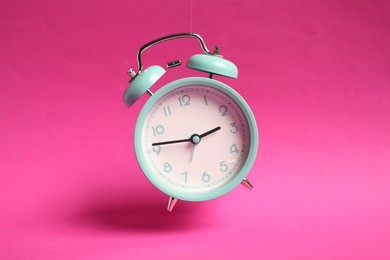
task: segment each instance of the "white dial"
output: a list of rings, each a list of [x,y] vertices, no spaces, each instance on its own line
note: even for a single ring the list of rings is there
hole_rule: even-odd
[[[184,198],[189,200],[198,194],[211,193],[226,185],[240,173],[246,161],[251,148],[251,128],[248,122],[248,113],[230,94],[212,86],[193,84],[173,88],[158,97],[141,118],[141,122],[137,122],[138,133],[136,141],[139,145],[137,156],[146,175],[156,186],[171,195],[173,190],[175,194],[189,194]]]

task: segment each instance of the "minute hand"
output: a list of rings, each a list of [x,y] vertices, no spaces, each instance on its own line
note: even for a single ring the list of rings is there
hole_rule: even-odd
[[[193,142],[193,138],[196,136],[199,137],[199,140],[195,143],[199,143],[201,138],[202,138],[215,132],[221,129],[221,127],[219,126],[206,132],[200,135],[195,134],[190,137],[192,138],[185,139],[181,139],[168,141],[152,143],[152,146],[157,146],[161,145],[172,144],[186,142]]]
[[[185,142],[187,142],[191,141],[190,137],[189,139],[183,139],[175,140],[161,142],[153,143],[152,142],[152,146],[156,146],[170,144]]]

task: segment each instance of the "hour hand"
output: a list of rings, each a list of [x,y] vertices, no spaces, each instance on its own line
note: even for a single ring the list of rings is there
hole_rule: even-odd
[[[219,126],[217,127],[216,127],[200,135],[201,139],[202,138],[215,132],[221,129],[221,127]]]

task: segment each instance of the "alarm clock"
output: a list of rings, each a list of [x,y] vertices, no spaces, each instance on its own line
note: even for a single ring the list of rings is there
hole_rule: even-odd
[[[134,134],[134,145],[137,161],[147,179],[157,188],[169,196],[167,211],[171,211],[178,200],[193,201],[204,201],[214,199],[228,193],[241,183],[252,190],[253,186],[248,180],[247,176],[253,165],[256,157],[258,146],[258,131],[255,118],[246,101],[231,87],[224,83],[213,78],[216,75],[232,78],[238,78],[238,69],[233,63],[223,58],[219,53],[219,49],[217,45],[213,52],[209,51],[200,35],[193,33],[180,33],[159,38],[142,46],[137,54],[138,68],[138,73],[129,68],[131,78],[130,83],[124,94],[124,102],[129,108],[145,93],[149,93],[150,97],[143,106],[136,122]],[[187,61],[187,67],[193,69],[207,73],[207,77],[188,77],[176,80],[161,87],[154,93],[149,89],[165,74],[166,70],[160,66],[154,65],[144,69],[142,62],[142,55],[145,50],[159,43],[180,38],[193,38],[199,41],[203,53],[194,55]],[[180,65],[180,60],[168,63],[168,68]]]

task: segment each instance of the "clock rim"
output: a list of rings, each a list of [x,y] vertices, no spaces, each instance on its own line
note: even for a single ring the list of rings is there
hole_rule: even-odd
[[[231,191],[235,188],[245,179],[252,167],[256,158],[258,147],[258,130],[255,118],[249,106],[239,93],[226,84],[214,79],[198,77],[189,77],[176,80],[167,84],[154,93],[147,101],[142,108],[140,113],[137,119],[134,134],[134,147],[137,161],[143,173],[154,186],[164,193],[170,196],[181,200],[192,201],[204,201],[214,199],[224,195]],[[143,155],[143,144],[142,142],[143,126],[149,112],[160,98],[177,88],[188,86],[190,85],[205,86],[211,87],[223,92],[233,99],[237,103],[244,114],[248,123],[250,134],[250,145],[248,155],[244,164],[238,174],[227,183],[221,186],[206,192],[194,193],[170,189],[168,185],[166,185],[156,176],[148,165],[147,160]]]

